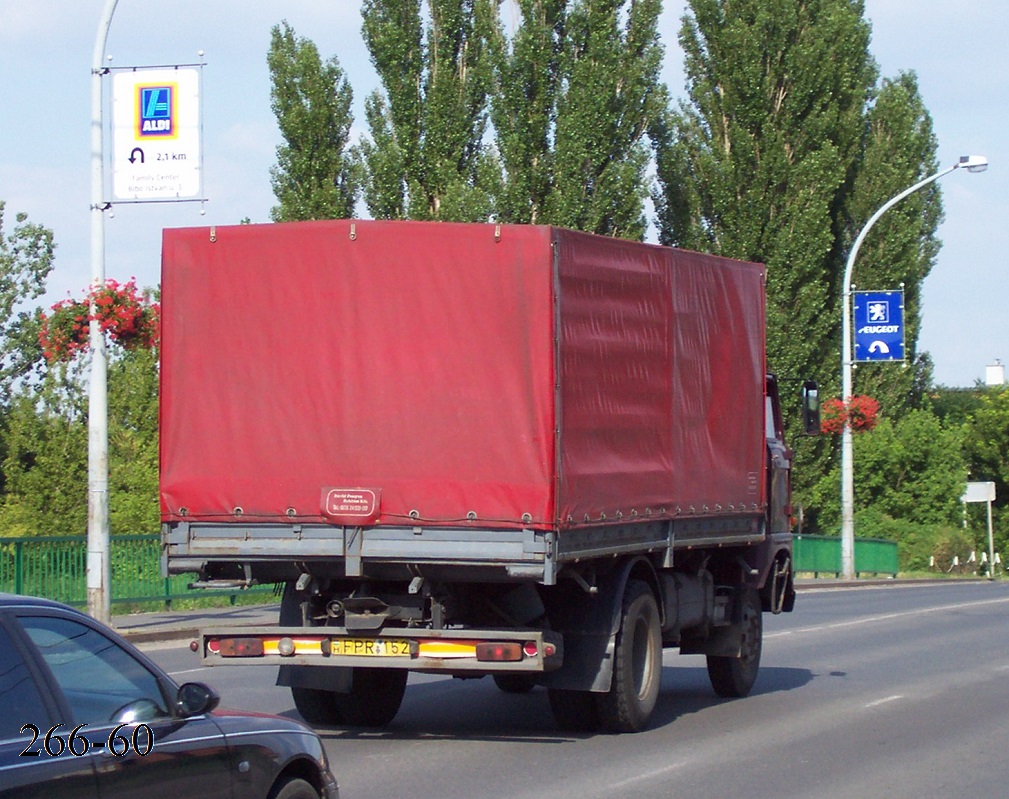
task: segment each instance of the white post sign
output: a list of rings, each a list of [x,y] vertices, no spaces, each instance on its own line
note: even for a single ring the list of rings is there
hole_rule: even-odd
[[[200,139],[200,71],[195,68],[171,68],[141,69],[118,72],[113,76],[113,200],[132,202],[200,199],[202,192],[202,173]]]
[[[961,498],[962,503],[978,503],[983,502],[987,504],[988,539],[990,557],[987,568],[988,578],[993,580],[997,554],[994,552],[993,539],[992,502],[996,499],[995,482],[968,482],[964,493]]]

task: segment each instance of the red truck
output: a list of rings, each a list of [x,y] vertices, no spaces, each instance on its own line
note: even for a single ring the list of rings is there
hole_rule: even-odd
[[[166,230],[162,246],[161,499],[164,574],[195,573],[194,587],[285,586],[277,626],[200,631],[205,665],[277,665],[300,713],[311,723],[381,726],[396,716],[410,671],[493,678],[502,691],[523,692],[542,684],[562,730],[638,731],[647,726],[657,699],[664,646],[706,655],[712,685],[720,696],[746,696],[758,675],[764,613],[793,609],[790,521],[790,451],[785,443],[776,383],[765,367],[765,269],[757,264],[542,226],[343,220]]]

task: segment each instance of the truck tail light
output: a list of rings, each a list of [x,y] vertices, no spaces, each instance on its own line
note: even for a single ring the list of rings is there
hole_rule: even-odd
[[[521,661],[523,658],[523,649],[522,644],[515,642],[497,642],[493,643],[481,643],[476,645],[476,657],[478,661],[503,662],[510,662]]]
[[[260,638],[250,637],[242,637],[240,638],[232,638],[212,639],[208,643],[208,648],[211,652],[215,652],[223,657],[258,657],[264,655],[264,643]]]

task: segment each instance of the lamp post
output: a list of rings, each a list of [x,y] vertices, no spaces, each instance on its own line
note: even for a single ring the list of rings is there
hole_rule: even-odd
[[[846,404],[853,395],[852,378],[851,285],[853,267],[860,247],[869,231],[882,215],[894,205],[909,195],[955,170],[963,168],[970,172],[983,172],[989,164],[983,155],[962,156],[957,163],[918,182],[887,201],[872,215],[858,235],[847,258],[842,285],[842,401]],[[849,420],[845,418],[841,443],[841,515],[842,519],[841,540],[841,562],[843,578],[853,579],[855,575],[854,560],[854,485],[852,432]]]
[[[110,567],[109,556],[107,358],[103,334],[92,301],[89,337],[92,358],[90,367],[88,421],[88,518],[87,541],[87,606],[90,616],[106,623],[110,621]],[[105,70],[103,58],[111,22],[118,0],[106,0],[95,40],[92,65],[91,166],[91,286],[93,290],[105,284],[105,252],[104,215],[108,206],[104,201],[102,80]]]

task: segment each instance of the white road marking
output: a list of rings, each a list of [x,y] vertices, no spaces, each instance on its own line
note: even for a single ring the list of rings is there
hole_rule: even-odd
[[[870,702],[863,706],[867,709],[872,708],[893,702],[904,698],[903,695],[893,695]]]
[[[878,615],[874,616],[868,616],[846,621],[770,633],[765,633],[764,639],[782,637],[790,635],[825,631],[852,627],[873,622],[887,621],[938,612],[945,612],[954,610],[969,609],[995,604],[1009,604],[1009,597],[975,602],[967,602]]]
[[[209,667],[201,667],[197,668],[184,670],[168,672],[170,676],[174,677],[180,675],[189,674],[203,671],[209,669]]]
[[[688,764],[685,762],[676,762],[651,771],[636,775],[633,777],[610,784],[607,790],[609,792],[615,789],[617,791],[634,785],[640,782],[667,776],[671,773]]]

